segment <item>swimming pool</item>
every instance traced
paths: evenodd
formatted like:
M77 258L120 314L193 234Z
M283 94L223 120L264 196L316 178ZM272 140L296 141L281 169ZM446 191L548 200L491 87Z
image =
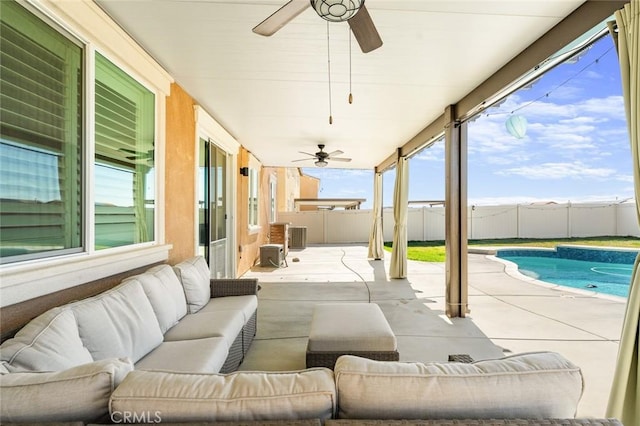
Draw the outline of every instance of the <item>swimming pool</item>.
M611 250L598 248L569 246L559 246L555 249L501 249L497 251L496 257L510 261L516 264L520 273L538 280L569 287L599 292L627 298L634 260L639 252L634 250Z

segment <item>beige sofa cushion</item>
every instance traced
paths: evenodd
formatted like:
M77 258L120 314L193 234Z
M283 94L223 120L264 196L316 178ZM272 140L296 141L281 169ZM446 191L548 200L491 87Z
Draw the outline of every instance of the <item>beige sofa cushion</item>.
M4 342L0 347L0 359L6 363L6 368L10 371L58 371L94 361L90 353L83 345L79 335L76 319L72 311L64 308L54 308L44 313L31 321L26 325L12 338Z
M200 339L164 342L150 353L135 364L135 369L150 370L167 370L177 372L202 373L219 372L224 364L229 352L229 346L224 337L212 337Z
M258 299L256 295L244 295L240 296L230 296L211 298L207 304L198 313L212 312L216 312L228 310L237 310L242 311L245 324L256 313L258 306Z
M133 371L115 391L111 397L110 408L111 413L129 412L141 414L148 411L161 413L162 422L198 422L221 421L278 420L313 418L328 419L333 415L336 402L333 375L330 369L319 368L290 372L237 372L226 375L210 374L181 374L162 372Z
M187 305L183 288L171 266L167 265L159 265L148 270L143 274L132 277L127 280L135 280L141 283L144 290L150 302L163 334L187 314Z
M81 365L63 371L47 372L12 373L0 375L0 423L21 422L67 422L78 421L89 422L107 419L109 398L115 388L134 367L129 360L108 359Z
M129 358L135 363L161 343L163 339L159 324L152 307L140 283L135 280L125 282L114 288L97 296L74 303L69 306L76 316L80 338L95 360L110 358Z
M197 312L208 303L211 297L210 282L210 271L205 259L201 256L197 256L179 263L173 267L175 272L182 284L185 294L188 306L188 312L192 314Z
M244 317L242 311L225 310L227 311L209 312L205 312L201 311L196 314L190 314L186 316L175 326L166 332L164 336L165 341L173 341L198 339L210 337L223 337L230 348L239 334L241 333L244 325Z
M480 361L473 363L428 363L382 362L351 356L343 356L338 359L334 368L339 404L338 418L395 419L440 419L491 418L570 418L575 416L577 405L583 391L583 381L580 369L557 353L541 352L515 355L495 360Z

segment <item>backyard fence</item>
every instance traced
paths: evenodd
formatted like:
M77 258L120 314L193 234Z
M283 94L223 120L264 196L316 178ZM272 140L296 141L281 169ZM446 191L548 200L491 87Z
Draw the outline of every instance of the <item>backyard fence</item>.
M640 237L640 228L637 222L635 204L631 202L624 203L583 203L482 206L472 206L468 208L468 239L487 239L522 238L557 238L615 236L631 236ZM368 243L371 222L371 210L322 210L299 212L278 212L278 222L288 222L295 226L307 226L307 243ZM409 241L445 240L445 209L441 205L431 207L409 208L407 228ZM384 208L383 213L383 232L385 241L392 241L394 221L392 208Z

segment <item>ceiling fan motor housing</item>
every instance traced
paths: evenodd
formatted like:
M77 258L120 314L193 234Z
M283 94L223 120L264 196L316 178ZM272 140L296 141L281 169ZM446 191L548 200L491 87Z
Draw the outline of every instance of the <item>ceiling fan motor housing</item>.
M353 17L360 9L364 3L364 0L311 0L311 4L318 15L327 21L336 22L341 22L346 21Z
M328 153L324 151L324 149L325 145L321 144L318 145L320 151L315 154L318 160L325 160L329 155Z

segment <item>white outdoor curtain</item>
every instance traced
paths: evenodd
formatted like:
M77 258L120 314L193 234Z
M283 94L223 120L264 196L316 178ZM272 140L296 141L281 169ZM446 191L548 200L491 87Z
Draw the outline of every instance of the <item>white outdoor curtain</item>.
M382 173L374 173L374 187L372 217L371 229L369 237L368 258L372 258L377 260L384 258L383 239L382 216L383 195L382 190L383 182Z
M633 271L619 348L616 368L606 416L618 418L624 425L640 425L640 374L639 361L640 339L639 323L640 319L640 262L637 258ZM637 215L640 221L640 165L640 136L639 132L640 114L640 0L633 0L623 8L615 13L618 30L617 42L626 115L630 137L634 178Z
M397 162L394 192L394 201L393 208L395 224L394 223L393 243L389 274L391 278L405 278L407 269L407 226L408 204L408 159L404 157L399 157Z

